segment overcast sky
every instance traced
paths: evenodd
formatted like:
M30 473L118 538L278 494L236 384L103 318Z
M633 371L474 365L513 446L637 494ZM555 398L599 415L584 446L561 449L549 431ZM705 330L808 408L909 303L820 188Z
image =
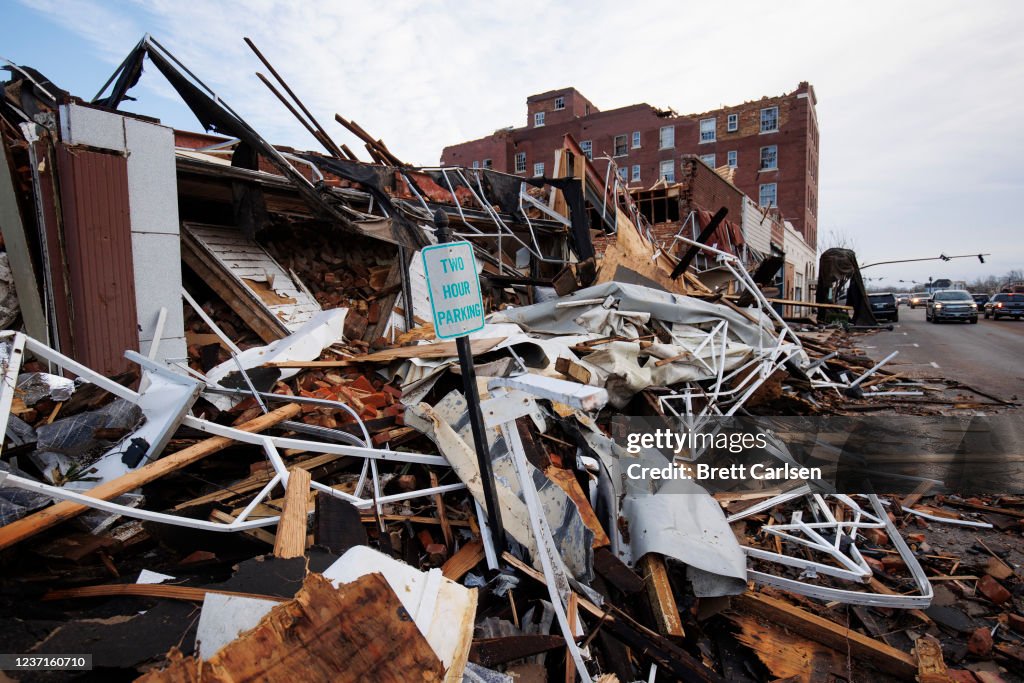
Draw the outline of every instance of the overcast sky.
M442 147L525 122L525 98L532 93L573 85L604 110L640 102L691 113L791 91L804 79L815 86L821 135L819 237L827 245L832 232L853 241L862 263L901 258L992 252L984 266L975 259L875 267L864 273L900 288L896 280L967 279L1024 268L1024 231L1019 220L1023 184L1024 2L747 2L527 2L276 2L252 0L233 6L226 2L22 0L5 4L0 32L0 56L38 69L63 88L89 100L144 33L151 33L269 140L311 150L318 145L253 75L263 68L241 40L249 35L333 136L358 151L363 147L332 119L336 111L360 124L407 162L437 165ZM198 123L154 68L149 68L127 109L158 117L177 128L198 129Z

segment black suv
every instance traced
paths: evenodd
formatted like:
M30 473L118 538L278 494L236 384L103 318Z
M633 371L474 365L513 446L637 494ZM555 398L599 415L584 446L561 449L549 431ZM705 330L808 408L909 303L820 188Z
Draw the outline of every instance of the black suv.
M893 293L876 293L868 296L872 312L876 320L889 320L893 322L899 322L898 306L896 298Z
M984 317L997 319L1001 317L1012 317L1019 319L1024 316L1024 293L996 293L984 306Z
M935 323L945 320L962 320L975 325L978 321L978 306L969 292L962 290L941 290L934 293L931 300L927 303L926 314L926 320Z

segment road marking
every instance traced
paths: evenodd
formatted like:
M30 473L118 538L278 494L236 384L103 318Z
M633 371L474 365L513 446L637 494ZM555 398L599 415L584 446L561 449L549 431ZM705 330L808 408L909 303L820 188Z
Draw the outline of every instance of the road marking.
M919 344L917 343L913 343L913 346L919 348L920 348Z
M941 368L940 367L936 362L933 361L929 364L933 367L937 369Z

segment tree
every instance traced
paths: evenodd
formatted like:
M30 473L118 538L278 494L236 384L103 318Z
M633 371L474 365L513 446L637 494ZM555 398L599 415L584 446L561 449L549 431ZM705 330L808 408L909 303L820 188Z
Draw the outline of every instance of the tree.
M844 229L838 228L832 228L826 232L823 238L819 242L819 252L823 252L831 248L848 249L857 252L857 245L856 240L853 235Z

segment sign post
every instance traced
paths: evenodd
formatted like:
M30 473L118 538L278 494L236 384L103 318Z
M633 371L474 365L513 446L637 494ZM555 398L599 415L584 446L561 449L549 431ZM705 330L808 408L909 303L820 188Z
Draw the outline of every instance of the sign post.
M471 243L464 241L450 243L449 218L443 210L438 209L433 217L439 244L425 247L422 252L436 336L443 339L455 338L465 394L491 534L498 556L506 546L504 532L481 409L473 360L468 335L484 327L484 314L479 278Z

